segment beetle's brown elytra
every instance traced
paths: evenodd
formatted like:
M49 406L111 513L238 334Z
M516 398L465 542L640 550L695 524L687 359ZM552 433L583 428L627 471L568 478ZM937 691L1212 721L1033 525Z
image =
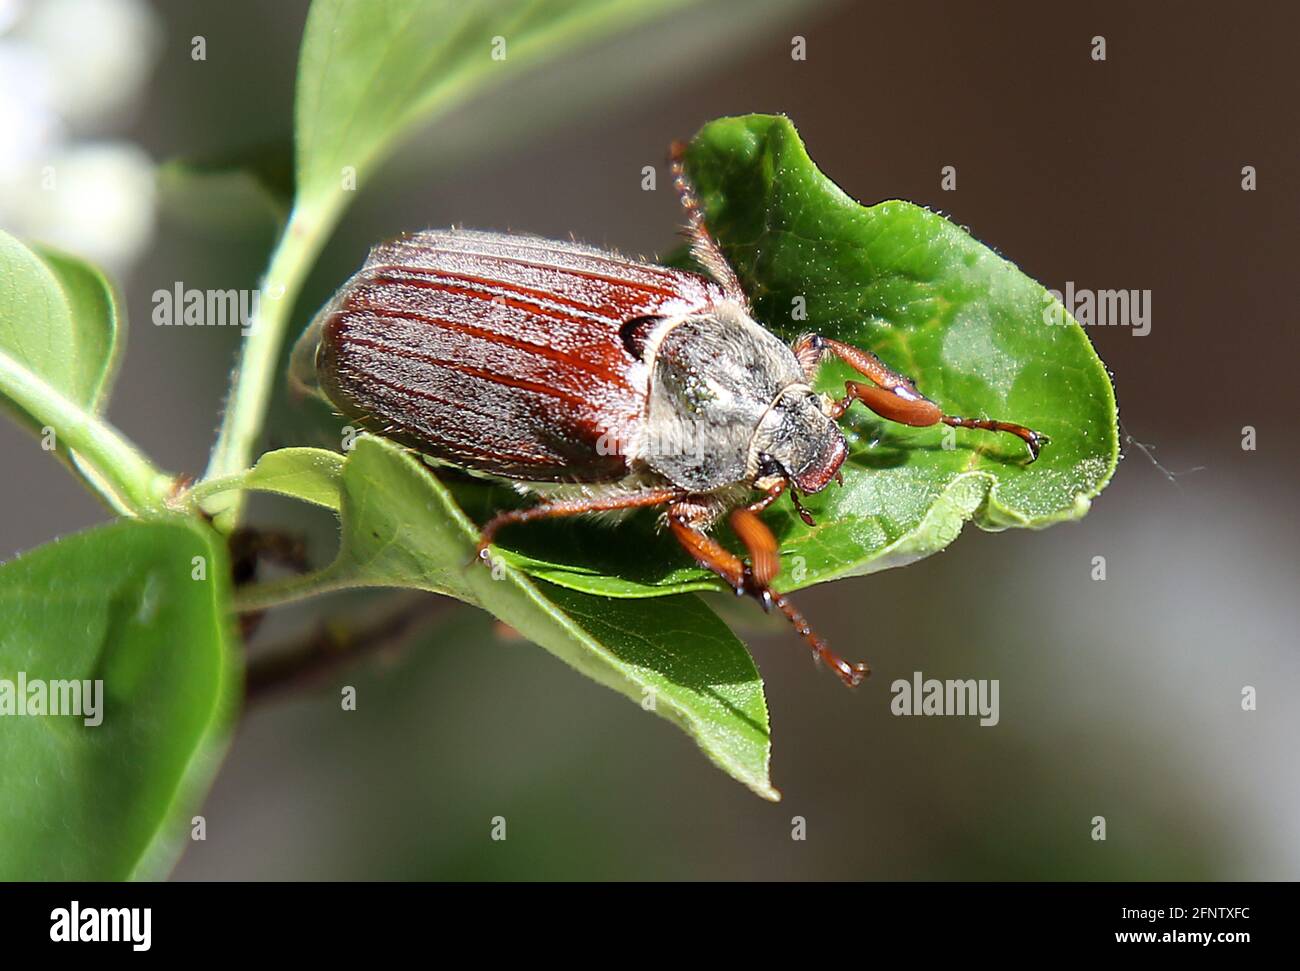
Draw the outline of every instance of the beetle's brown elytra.
M1034 460L1047 437L1017 423L950 416L871 352L810 333L789 346L756 322L736 275L707 229L682 165L682 145L672 146L672 174L685 210L692 253L709 276L639 262L586 246L515 235L456 230L422 231L379 245L314 321L316 374L321 390L342 413L432 457L473 472L507 480L544 496L535 507L498 513L483 526L477 550L483 559L500 528L537 519L663 506L665 526L694 560L770 610L775 606L846 685L857 686L868 673L867 665L847 663L830 650L788 598L771 590L780 568L777 542L759 514L786 493L805 522L812 523L797 494L819 492L839 476L848 448L836 423L855 401L890 421L916 426L943 424L1011 433L1024 440ZM868 380L847 382L840 401L813 391L813 376L824 358L836 357ZM709 532L724 516L748 554L747 563L715 540Z

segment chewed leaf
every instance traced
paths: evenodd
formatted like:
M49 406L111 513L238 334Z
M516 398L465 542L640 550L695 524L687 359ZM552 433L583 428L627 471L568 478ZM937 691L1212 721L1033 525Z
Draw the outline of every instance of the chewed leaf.
M866 208L848 197L812 163L788 118L754 115L711 122L691 141L686 160L712 230L741 278L759 321L788 340L810 330L869 350L912 379L950 414L1015 420L1049 434L1052 442L1032 465L1020 440L978 430L897 426L855 406L843 425L851 447L843 482L805 500L818 525L807 527L783 501L765 515L780 539L782 559L800 567L783 573L775 586L786 590L908 563L944 548L972 520L982 528L1041 527L1082 516L1112 475L1118 456L1117 408L1108 375L1082 330L1039 284L948 220L911 203L890 201ZM530 526L501 536L513 565L555 584L609 596L652 596L714 586L716 581L690 564L669 539L655 532L653 517L640 517L612 544L599 526ZM817 387L838 396L853 373L841 364L825 366ZM486 508L494 499L464 497L468 508Z

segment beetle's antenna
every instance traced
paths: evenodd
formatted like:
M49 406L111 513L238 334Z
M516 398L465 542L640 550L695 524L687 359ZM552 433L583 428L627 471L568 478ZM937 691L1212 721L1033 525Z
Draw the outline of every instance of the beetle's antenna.
M685 143L676 140L670 147L669 153L672 178L688 222L686 233L689 239L692 256L722 288L727 297L748 309L748 299L733 269L706 226L702 208L691 183L685 172Z
M813 517L802 504L796 491L792 485L789 491L792 503L797 513L803 522L810 527L815 527L816 523Z

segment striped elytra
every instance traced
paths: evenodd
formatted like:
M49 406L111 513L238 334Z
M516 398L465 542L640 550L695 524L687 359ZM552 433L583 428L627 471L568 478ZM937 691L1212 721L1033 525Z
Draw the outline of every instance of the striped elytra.
M461 230L418 232L375 247L364 265L322 312L316 363L322 390L348 417L434 457L481 472L520 480L602 482L620 479L628 472L625 457L599 445L603 436L633 437L644 420L648 374L637 354L636 322L701 312L724 298L718 284L690 273L629 260L579 244Z

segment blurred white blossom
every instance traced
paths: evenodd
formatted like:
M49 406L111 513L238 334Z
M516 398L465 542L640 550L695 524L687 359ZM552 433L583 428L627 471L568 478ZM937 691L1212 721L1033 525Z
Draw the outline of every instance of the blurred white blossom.
M110 136L113 129L128 121L131 108L140 100L159 52L162 33L152 10L141 0L0 0L0 157L0 226L18 235L56 245L120 275L135 262L152 239L156 205L153 163L142 147Z

